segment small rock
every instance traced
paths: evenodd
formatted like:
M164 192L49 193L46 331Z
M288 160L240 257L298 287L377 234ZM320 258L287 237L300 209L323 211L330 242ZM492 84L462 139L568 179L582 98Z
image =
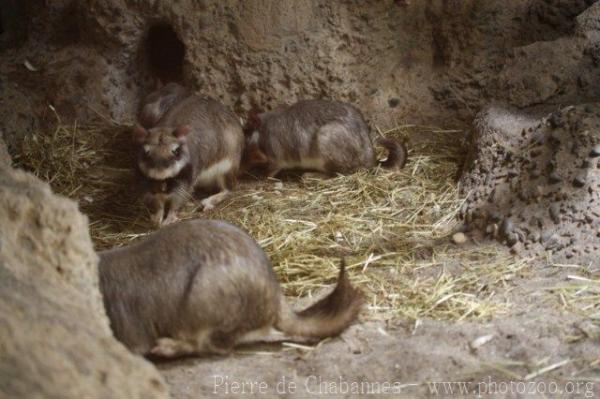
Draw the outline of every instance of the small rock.
M541 243L544 243L550 239L554 233L554 232L550 230L546 230L542 232L541 237Z
M585 185L587 181L587 177L588 175L587 170L583 170L579 172L578 172L574 179L572 183L574 187L580 188L585 186Z
M514 225L511 219L510 218L506 218L502 223L500 228L500 232L505 236L507 237L512 233L514 229Z
M559 237L557 234L552 234L549 238L549 239L544 242L544 246L546 250L556 248L558 247L560 238Z
M511 247L515 246L515 243L516 245L518 241L518 237L517 234L512 233L507 236L507 245Z
M561 182L562 180L562 178L555 170L548 175L549 182L552 184L555 184Z
M452 238L455 244L456 243L457 245L461 245L467 242L467 238L465 234L461 232L456 232L458 233L453 234Z
M537 242L539 241L541 237L539 233L537 232L533 232L529 234L528 239L532 242Z
M596 144L592 149L590 153L590 157L596 157L600 156L600 144Z
M591 166L591 162L588 160L586 159L582 161L581 168L586 169L590 168Z
M514 255L516 255L520 254L523 250L523 245L520 243L516 243L510 247L510 253Z
M280 190L283 189L283 183L279 181L277 182L275 182L274 187L276 190Z
M491 335L487 335L481 336L477 338L470 343L470 347L474 350L484 345L489 342L493 339L495 335L493 334L489 334Z

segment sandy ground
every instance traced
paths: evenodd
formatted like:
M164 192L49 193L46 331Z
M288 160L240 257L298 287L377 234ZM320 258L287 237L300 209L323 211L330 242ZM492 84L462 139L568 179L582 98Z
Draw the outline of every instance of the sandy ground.
M301 398L328 395L352 397L361 394L380 397L600 397L600 265L593 262L582 266L557 264L542 256L522 268L505 259L508 249L468 233L468 242L458 249L445 232L456 227L455 211L459 206L455 183L458 143L441 140L412 145L410 162L402 173L363 173L321 181L248 183L212 214L202 214L192 200L183 217L218 217L244 226L267 251L288 294L306 294L334 277L340 256L348 256L350 276L367 293L368 301L360 320L339 338L327 340L314 347L281 346L241 349L226 358L193 358L157 364L176 399L221 395ZM92 236L98 248L126 242L150 230L149 226L137 223L136 209L123 179L106 180L113 171L126 175L132 163L119 139L126 136L111 128L77 128L82 151L73 155L73 129L63 126L56 134L34 147L28 159L43 162L26 164L41 177L54 176L53 189L78 200L82 210L90 216ZM391 293L404 302L385 311L372 304L392 305ZM114 169L100 169L102 178L94 181L94 169L110 163ZM300 219L309 223L312 229L280 221ZM54 149L52 163L42 156L49 147ZM338 242L336 231L347 233ZM421 129L409 136L422 137ZM447 138L449 131L438 133Z
M226 358L184 359L157 365L169 385L174 398L179 399L209 396L254 397L285 397L298 398L321 396L355 397L359 394L380 397L600 397L600 327L592 321L598 317L598 268L588 277L580 276L578 267L567 265L553 265L547 261L538 260L532 262L527 274L505 282L495 294L498 300L510 303L507 313L485 322L443 322L428 320L408 323L401 321L363 321L353 326L340 337L322 342L314 347L285 346L242 348ZM593 293L588 304L583 300L574 305L569 300L571 293L582 296L584 292Z

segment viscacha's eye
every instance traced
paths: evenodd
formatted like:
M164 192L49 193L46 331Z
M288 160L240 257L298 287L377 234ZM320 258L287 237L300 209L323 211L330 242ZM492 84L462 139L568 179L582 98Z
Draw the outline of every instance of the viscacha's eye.
M172 154L176 157L179 157L181 154L181 147L178 147L172 150Z

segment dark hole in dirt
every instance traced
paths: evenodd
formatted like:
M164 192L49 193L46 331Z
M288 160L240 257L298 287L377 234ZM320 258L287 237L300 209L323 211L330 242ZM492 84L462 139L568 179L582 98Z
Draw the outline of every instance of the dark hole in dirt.
M174 82L178 82L182 81L183 75L183 63L185 55L185 46L171 26L167 24L159 24L151 27L148 32L145 43L145 51L150 72L156 77L160 79L162 83Z
M53 33L52 41L60 45L64 45L65 46L70 44L79 42L81 39L81 30L79 25L80 21L79 15L80 11L79 9L80 5L76 2L74 2L66 7L62 14L60 22Z
M16 0L0 0L0 51L9 48L15 48L22 44L26 38L30 19L30 11L34 8L33 5L30 7L22 1Z

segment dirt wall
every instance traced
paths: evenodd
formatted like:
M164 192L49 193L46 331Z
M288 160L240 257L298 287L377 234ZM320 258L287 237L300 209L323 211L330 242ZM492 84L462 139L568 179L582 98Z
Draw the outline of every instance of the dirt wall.
M166 389L162 379L150 364L128 352L126 348L113 338L98 287L97 258L89 235L87 218L78 211L75 203L52 193L47 184L24 172L15 170L0 164L0 396L10 398L167 398Z
M590 99L599 95L595 75L580 72L595 64L595 38L590 50L574 19L594 1L590 0L557 0L473 1L439 0L396 2L391 0L358 2L313 0L199 1L78 1L55 0L46 3L24 2L20 20L7 25L0 68L3 84L24 94L34 115L48 116L47 104L53 104L61 116L85 121L104 116L121 122L133 120L140 96L151 90L157 79L180 80L242 112L254 105L263 108L308 97L331 97L359 104L373 123L384 128L400 123L443 123L451 126L466 123L490 100L506 100L522 107L545 102L561 103L584 97ZM27 35L11 41L11 26L28 26ZM581 41L562 40L577 34ZM36 70L32 71L24 65L26 60Z

